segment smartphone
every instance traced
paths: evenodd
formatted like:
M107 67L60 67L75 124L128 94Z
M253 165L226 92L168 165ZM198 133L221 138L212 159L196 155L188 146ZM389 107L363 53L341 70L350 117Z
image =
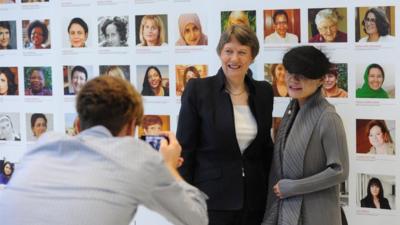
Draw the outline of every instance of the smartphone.
M161 140L164 139L168 139L165 136L161 135L144 135L139 138L143 140L146 142L151 145L154 149L158 151L160 148Z

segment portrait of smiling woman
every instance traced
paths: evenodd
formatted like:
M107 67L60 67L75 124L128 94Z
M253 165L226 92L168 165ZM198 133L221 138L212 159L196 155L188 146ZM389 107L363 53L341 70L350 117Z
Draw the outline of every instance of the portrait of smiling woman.
M149 66L146 70L145 75L143 80L143 84L141 94L144 96L169 96L169 88L168 86L164 86L163 82L163 78L161 72L159 68L155 66Z
M328 8L326 9L309 9L309 21L310 25L309 34L310 37L309 42L312 43L318 43L327 42L325 43L334 42L347 42L347 32L346 34L347 26L346 22L347 20L347 8Z
M391 42L395 40L394 36L394 7L371 7L373 8L358 7L356 11L359 21L356 21L356 38L360 43L371 42Z
M42 21L38 20L31 21L27 20L23 20L23 28L26 29L26 35L24 31L24 47L27 49L43 49L50 48L49 29L49 27L50 21L46 19Z
M356 93L356 98L394 98L394 81L393 77L387 76L392 73L387 73L388 69L384 69L380 64L374 63L367 66L363 74L363 83L361 87L357 88ZM362 77L359 75L358 80Z
M72 19L69 23L67 31L68 32L69 42L71 48L81 48L86 47L86 42L88 38L88 32L89 32L87 23L82 19L77 17Z

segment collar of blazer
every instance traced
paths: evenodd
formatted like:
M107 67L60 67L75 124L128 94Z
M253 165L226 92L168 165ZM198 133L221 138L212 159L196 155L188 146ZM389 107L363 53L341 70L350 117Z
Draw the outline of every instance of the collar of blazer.
M252 71L249 69L246 74L244 79L245 83L248 88L249 92L249 94L255 94L255 87L253 83L254 81ZM220 91L225 91L225 85L226 77L221 67L218 71L218 72L216 75L216 84Z

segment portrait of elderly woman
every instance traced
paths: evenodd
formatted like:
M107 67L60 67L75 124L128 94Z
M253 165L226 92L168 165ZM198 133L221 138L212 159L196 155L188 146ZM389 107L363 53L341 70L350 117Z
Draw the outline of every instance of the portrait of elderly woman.
M166 46L168 41L167 39L168 35L167 26L167 15L147 15L143 16L136 16L136 40L137 46L141 47L150 46Z
M9 95L18 95L18 72L17 67L0 67L0 96Z
M117 16L113 17L99 17L99 47L128 47L128 16Z
M370 120L368 119L357 119L356 121L357 137L356 141L357 149L357 153L371 154L382 155L395 155L395 145L393 137L395 137L395 120L384 120L374 119Z
M395 11L394 7L375 7L371 8L359 7L356 11L358 20L356 20L356 38L360 43L371 42L391 42L395 40L394 36L394 15ZM390 21L393 21L391 25Z
M15 113L10 115L6 114L1 114L0 112L0 140L5 141L20 141L21 139L19 133L19 126L16 126L16 124L19 124L19 115Z
M16 22L14 21L0 21L0 50L11 49L16 49Z
M48 96L52 95L51 72L51 67L25 67L24 69L25 81L25 95L30 96L30 95L43 96Z
M67 66L64 67L64 73L66 73L67 83L66 81L67 86L65 87L64 88L64 94L67 95L76 95L87 81L88 79L88 73L85 67L77 65L79 66L73 66L72 70ZM68 72L70 72L70 76L68 76Z
M23 29L26 29L26 34L24 31L24 47L27 49L45 49L50 48L51 44L49 37L49 27L50 21L46 19L42 21L38 20L31 21L27 20L23 20Z
M86 43L88 38L89 30L87 23L81 18L75 17L69 23L67 29L69 42L69 46L72 48L81 48L88 47Z
M347 33L344 32L347 30L346 18L347 14L347 8L332 8L330 9L309 9L309 22L311 27L310 32L310 37L309 42L313 43L330 42L347 42Z
M201 25L199 16L195 13L190 13L186 14L182 14L179 16L178 23L179 32L180 36L176 43L177 46L187 46L206 45L208 44L208 40L207 36L203 33L203 30Z
M222 11L221 14L221 32L225 31L227 28L233 25L241 25L249 27L252 31L256 32L256 12L255 10L245 11L240 10L238 11Z
M394 76L389 76L389 74L394 74L395 72L391 65L385 65L385 67L381 65L376 63L372 63L366 67L365 71L357 73L363 76L357 76L356 83L357 88L356 91L356 98L382 98L380 99L395 98L395 82ZM363 65L359 65L357 70L359 71Z

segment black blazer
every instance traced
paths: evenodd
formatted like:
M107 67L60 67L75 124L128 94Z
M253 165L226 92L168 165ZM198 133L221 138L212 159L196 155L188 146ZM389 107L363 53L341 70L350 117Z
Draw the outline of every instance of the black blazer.
M179 170L185 180L197 187L208 195L208 209L215 210L236 210L244 208L251 210L264 210L266 202L267 184L271 158L272 158L273 146L270 134L272 120L273 100L273 94L271 86L266 81L256 81L252 79L250 70L244 79L249 91L249 105L257 123L258 132L254 140L246 149L243 155L241 154L236 137L232 102L229 95L225 90L225 76L221 68L216 75L203 79L191 79L186 86L181 99L182 103L180 110L177 131L177 137L182 147L183 166ZM248 205L244 206L245 198Z
M372 202L374 201L366 197L361 200L361 207L370 208L376 208L374 203ZM380 209L391 209L391 208L387 199L385 198L384 198L380 200Z

